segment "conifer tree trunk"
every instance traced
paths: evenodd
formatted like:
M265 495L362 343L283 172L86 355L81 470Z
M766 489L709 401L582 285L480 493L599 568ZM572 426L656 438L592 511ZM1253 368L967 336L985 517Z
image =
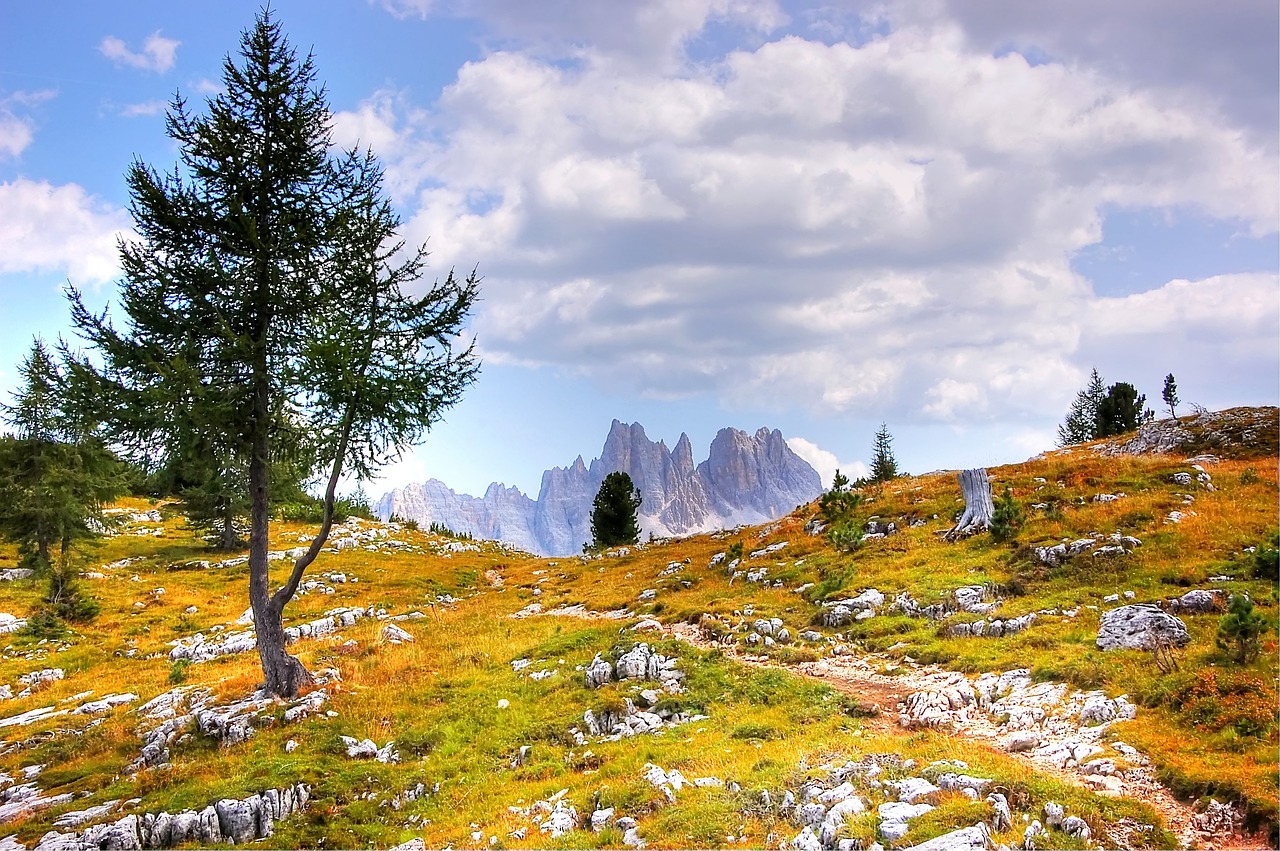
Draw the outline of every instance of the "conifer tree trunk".
M990 483L986 470L982 468L963 470L957 475L965 502L965 508L955 527L947 533L946 538L951 541L989 528L994 510Z
M264 674L264 688L270 693L289 698L295 697L301 688L312 683L313 679L303 665L286 651L286 638L282 622L282 610L292 593L282 599L280 594L272 595L270 589L269 564L269 510L270 442L268 430L269 404L269 385L263 356L254 399L254 421L253 449L249 467L251 503L249 567L250 571L249 594L253 612L257 647Z
M232 499L226 498L223 502L221 528L219 532L218 548L225 551L235 550L241 545L241 541L236 533L234 520L235 514Z

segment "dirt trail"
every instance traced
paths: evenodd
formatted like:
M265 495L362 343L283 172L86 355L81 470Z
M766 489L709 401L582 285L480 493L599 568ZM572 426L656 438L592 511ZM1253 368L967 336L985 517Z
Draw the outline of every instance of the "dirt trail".
M867 708L878 708L877 715L864 719L864 724L878 732L891 734L902 731L898 722L899 706L913 693L939 689L939 677L952 673L940 668L876 657L847 655L824 658L820 661L787 665L766 657L743 653L738 646L722 644L705 638L696 626L681 623L664 626L664 632L694 646L705 649L715 648L739 662L748 666L782 668L794 674L825 683L835 689L858 697ZM1178 800L1156 779L1150 766L1145 764L1126 769L1121 794L1145 802L1160 812L1169 830L1176 835L1184 848L1223 849L1266 849L1271 847L1263 836L1210 834L1197 829L1192 821L1195 811L1187 804ZM1009 736L988 715L981 713L945 732L979 742L1004 752L1001 740ZM1035 770L1088 789L1081 774L1036 757L1031 751L1010 755L1034 765ZM888 665L898 666L898 672L891 676L877 672ZM1124 835L1112 835L1109 840L1124 845Z

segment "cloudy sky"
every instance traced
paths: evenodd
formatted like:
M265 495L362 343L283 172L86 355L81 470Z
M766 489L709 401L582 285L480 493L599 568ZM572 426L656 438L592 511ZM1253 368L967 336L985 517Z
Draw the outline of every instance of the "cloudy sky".
M686 430L701 457L719 427L778 427L821 472L862 469L879 423L888 423L900 465L912 472L1019 461L1052 444L1056 426L1094 365L1108 381L1130 380L1157 408L1164 374L1175 373L1183 400L1210 408L1277 402L1280 371L1278 6L1273 0L1022 3L981 0L878 3L753 0L332 0L272 2L294 45L312 52L330 98L338 143L369 145L382 157L407 239L429 243L433 275L479 267L483 298L472 324L485 364L479 381L422 446L369 490L435 477L473 494L495 479L536 493L542 469L597 454L612 418L639 422L670 445ZM259 8L254 2L62 2L56 19L40 4L0 1L0 396L7 397L33 334L52 340L68 333L62 287L70 280L100 306L112 300L117 239L131 228L123 174L134 157L166 170L177 157L164 132L164 106L176 92L196 104L219 86L221 64Z

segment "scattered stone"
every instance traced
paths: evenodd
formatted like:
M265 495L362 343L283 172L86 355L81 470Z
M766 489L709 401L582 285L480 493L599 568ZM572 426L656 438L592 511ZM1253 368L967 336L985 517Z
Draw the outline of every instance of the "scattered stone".
M899 801L910 803L916 803L919 799L927 797L939 791L939 787L922 778L911 777L890 784L896 789Z
M415 641L414 637L405 630L394 624L386 624L381 631L381 637L383 641L394 644L407 643L411 643Z
M1070 836L1083 841L1087 841L1091 837L1091 832L1089 826L1083 819L1076 816L1068 816L1062 820L1062 830Z
M1008 802L1005 796L1000 793L991 793L986 799L987 803L991 805L993 809L991 820L991 827L993 831L999 832L1011 829L1012 825L1012 816Z
M1101 650L1129 649L1150 650L1157 646L1184 646L1191 641L1184 623L1177 618L1162 611L1155 605L1140 603L1127 605L1108 611L1102 615L1096 643Z
M0 634L4 634L16 632L26 626L27 620L24 618L19 618L7 613L0 612Z
M1169 601L1166 605L1169 611L1173 613L1199 614L1220 612L1226 608L1226 592L1220 589L1206 590L1194 589L1187 592L1180 597Z
M613 679L613 669L609 662L598 653L585 670L586 685L590 688L597 688Z
M1204 812L1192 817L1192 823L1195 829L1211 835L1233 835L1240 817L1230 802L1223 803L1211 798Z
M818 836L814 834L812 827L806 825L796 837L791 840L790 847L799 851L823 851L823 845Z
M139 695L133 694L112 694L98 700L86 703L73 710L73 714L92 715L105 714L117 706L128 704L137 700Z
M970 827L964 828L945 834L911 847L910 851L983 851L991 847L992 843L990 830L985 823L978 823Z
M880 819L879 832L881 837L890 842L895 842L905 836L908 830L908 821L933 810L933 806L926 804L911 804L900 802L888 802L880 805L877 810L877 815Z
M592 813L590 820L592 831L597 833L606 828L615 820L615 808L611 808L599 809Z
M1043 812L1045 823L1048 827L1062 827L1064 816L1064 811L1063 807L1055 802L1048 802L1044 805Z

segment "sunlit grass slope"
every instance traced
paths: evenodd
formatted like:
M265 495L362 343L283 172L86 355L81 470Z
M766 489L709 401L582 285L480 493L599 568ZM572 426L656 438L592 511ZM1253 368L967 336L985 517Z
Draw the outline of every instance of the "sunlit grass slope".
M844 554L802 528L814 516L810 505L769 526L643 545L620 557L539 559L485 544L476 551L440 552L443 539L404 528L391 536L410 546L402 550L353 548L322 554L308 576L339 571L358 580L295 599L285 612L295 625L339 606L371 606L426 616L400 622L414 643L386 643L374 618L293 648L312 671L333 666L342 674L324 714L259 730L249 741L226 748L195 733L175 747L170 768L125 771L139 753L139 715L123 706L94 721L69 714L6 729L0 769L16 777L22 766L47 765L38 782L45 795L71 792L81 797L0 829L31 845L61 813L107 801L140 799L117 812L174 812L303 780L315 787L308 812L278 825L273 843L283 847L386 847L417 835L436 847L622 847L621 831L575 831L553 840L540 832L525 808L560 791L583 815L603 806L637 818L649 847L721 847L733 838L755 848L797 831L759 803L760 789L778 795L826 765L881 752L927 762L958 757L1005 788L1024 810L1055 799L1100 827L1124 817L1151 824L1160 818L1141 803L1104 797L1032 771L1012 757L940 732L903 733L863 717L858 700L787 672L744 667L718 653L658 638L660 652L679 658L687 692L670 698L671 707L707 718L620 742L574 741L585 711L616 708L652 683L615 683L590 691L580 670L598 653L613 658L646 637L629 629L642 617L696 622L703 614L782 618L793 635L813 627L820 602L875 587L891 598L904 590L926 605L962 585L987 583L1004 598L1001 618L1049 609L1079 610L1075 617L1042 617L1027 631L1002 639L945 637L936 622L888 614L839 629L844 644L890 661L906 657L969 672L1030 668L1034 677L1130 695L1140 714L1111 732L1150 755L1163 780L1185 798L1215 795L1246 805L1255 824L1276 820L1276 577L1254 577L1251 547L1265 542L1277 523L1276 457L1205 464L1216 489L1175 484L1172 475L1190 469L1182 456L1099 457L1080 449L990 471L997 493L1008 485L1029 516L1016 542L997 545L986 534L951 544L942 537L961 505L954 474L906 477L867 491L859 520L893 520L902 531ZM229 701L247 696L260 679L252 652L185 667L169 664L170 641L233 624L247 607L247 568L201 566L225 557L210 553L167 503L162 524L132 524L88 553L83 587L101 601L102 615L58 640L19 634L1 636L0 684L45 667L62 667L67 675L28 696L0 702L0 716L9 717L82 694L135 693L140 704L184 681ZM1193 638L1173 671L1163 674L1145 652L1100 652L1093 643L1106 596L1132 590L1135 601L1154 601L1209 587L1249 594L1269 623L1258 660L1240 667L1214 644L1220 614L1181 615ZM1038 563L1033 547L1118 532L1140 538L1143 546L1120 558L1079 557L1055 568ZM911 827L913 843L976 821L974 805L958 794ZM674 804L641 777L647 763L736 784L682 790ZM768 569L766 582L748 582L709 562L739 539L748 553L778 542L788 546L745 564ZM41 580L0 584L0 611L24 617L40 604ZM349 759L339 737L398 742L399 765ZM633 613L621 620L508 616L533 603ZM313 530L298 524L276 524L272 549L289 549ZM819 656L825 644L771 648L780 663ZM847 824L846 835L872 842L875 820ZM421 782L427 794L408 803L390 801ZM157 507L146 500L124 500L118 507L135 511ZM15 549L3 547L0 568L15 566ZM1164 848L1172 839L1157 829L1146 841ZM995 841L1020 843L1022 824Z

